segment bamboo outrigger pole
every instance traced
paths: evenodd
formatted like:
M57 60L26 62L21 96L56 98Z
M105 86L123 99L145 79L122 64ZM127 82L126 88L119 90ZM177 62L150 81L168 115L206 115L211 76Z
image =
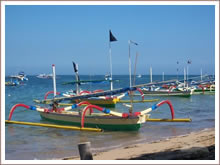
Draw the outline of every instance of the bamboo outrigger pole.
M151 118L153 119L149 118L145 120L148 122L189 122L193 121L189 118L175 119L155 119Z
M15 124L26 125L37 126L46 127L55 128L68 129L73 130L84 131L88 131L101 132L102 130L103 129L95 128L90 128L82 127L84 128L80 127L73 126L57 125L53 124L39 123L28 122L16 121L5 120L5 123L10 124Z

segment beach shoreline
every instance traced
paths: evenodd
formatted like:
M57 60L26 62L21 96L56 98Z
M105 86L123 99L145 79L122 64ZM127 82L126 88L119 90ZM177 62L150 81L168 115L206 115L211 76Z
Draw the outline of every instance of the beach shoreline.
M215 128L207 128L209 129L204 129L196 132L192 132L188 134L179 136L171 137L167 139L160 140L146 143L134 144L109 150L103 152L93 153L93 160L215 160ZM65 157L67 158L62 158L62 160L80 160L80 157Z

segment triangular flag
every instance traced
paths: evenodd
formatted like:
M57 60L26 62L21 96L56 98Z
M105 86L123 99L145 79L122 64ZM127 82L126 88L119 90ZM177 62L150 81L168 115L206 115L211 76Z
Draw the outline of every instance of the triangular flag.
M117 40L113 35L111 32L111 30L109 30L110 38L110 42L117 41Z

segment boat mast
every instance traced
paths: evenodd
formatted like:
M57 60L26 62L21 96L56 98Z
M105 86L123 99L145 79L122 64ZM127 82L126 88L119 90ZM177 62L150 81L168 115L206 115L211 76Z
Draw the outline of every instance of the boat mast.
M111 87L110 85L110 90L113 90L113 86L112 75L112 61L111 48L111 42L109 42L109 52L110 66L110 83Z
M186 79L186 71L184 66L184 87L185 89Z
M136 68L138 55L138 52L136 52L135 65L133 79L133 87L135 85L135 81L136 73Z
M150 67L150 81L152 84L152 67Z
M130 88L132 86L131 81L131 65L130 52L130 42L131 44L130 40L128 40L129 50L129 60L128 58L129 62L129 76Z
M189 79L188 81L189 74L189 70L188 72L189 68L189 64L191 64L191 60L188 60L187 63L187 90L188 88L188 83Z
M202 80L202 67L200 71L201 75L201 82Z
M177 61L177 79L178 81L179 73L179 66L178 68L179 61Z
M129 74L130 88L132 86L131 77L131 61L130 48L131 43L135 45L139 45L138 44L130 40L128 40L129 52L128 53L129 57L128 61L129 59Z
M53 78L53 82L54 94L54 98L56 95L56 78L55 69L55 65L53 63L52 65Z
M162 81L164 81L164 71L162 74Z
M128 40L129 52L128 51L129 55L129 75L130 85L130 89L132 87L131 78L131 62L130 47L131 43L135 44L133 45L138 45L138 44L130 40ZM130 96L131 106L129 110L129 113L132 113L133 109L133 91L130 91Z

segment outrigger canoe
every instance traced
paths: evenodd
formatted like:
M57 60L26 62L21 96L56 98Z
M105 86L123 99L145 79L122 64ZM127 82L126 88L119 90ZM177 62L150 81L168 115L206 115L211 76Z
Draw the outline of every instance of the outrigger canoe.
M88 103L96 105L103 107L115 108L117 102L118 103L126 103L131 101L129 100L121 100L124 96L129 95L128 92L122 94L117 96L111 96L111 92L112 93L110 90L109 95L112 97L102 96L96 97L96 95L93 96L95 97L85 98L73 99L71 100L70 98L72 104L84 101L90 102ZM52 99L47 99L47 96L50 94L54 93L54 91L50 91L45 94L44 100L39 100L35 99L34 102L41 104L51 104ZM159 99L152 99L144 100L143 92L139 89L141 88L136 88L137 91L141 93L140 94L142 98L141 100L134 100L133 103L138 102L152 102L159 101ZM82 96L104 92L103 90L96 90L92 92L88 91L81 91L78 96ZM64 93L56 92L57 96L63 96L69 98L78 95L76 95L72 93ZM59 97L56 97L57 100L59 100ZM62 97L61 98L62 100Z
M174 119L174 111L170 101L166 100L156 104L149 108L139 112L129 113L122 113L114 111L91 104L85 101L77 104L63 108L57 108L53 109L44 108L36 106L30 106L23 104L17 104L13 106L10 112L8 121L10 121L12 117L14 110L18 107L23 107L27 109L34 110L40 113L41 118L60 124L65 125L69 125L78 126L82 128L87 127L98 128L103 130L120 131L134 131L139 130L142 124L146 122L150 115L149 112L156 109L163 104L168 104L170 108L172 119ZM88 105L79 111L78 107L86 104ZM103 113L94 113L94 110L97 110ZM77 109L74 111L69 111L73 109Z
M62 107L57 107L57 101L69 100L74 99L80 99L85 98L102 96L111 92L112 94L121 93L127 91L133 91L137 89L135 86L130 88L124 88L111 91L107 91L101 92L85 95L77 96L73 96L69 98L65 97L59 99L55 98L51 100L52 106L51 108L42 107L38 106L31 106L23 104L18 104L14 105L10 111L9 117L6 123L13 123L11 120L14 110L18 107L22 107L39 112L42 118L53 122L70 126L78 126L76 130L82 130L86 128L92 128L100 130L123 131L130 131L139 130L142 124L146 123L148 121L158 121L158 120L150 119L150 114L148 113L155 110L159 107L164 104L168 104L171 114L171 120L159 120L160 121L181 121L176 119L175 120L173 106L169 100L165 100L153 105L149 108L143 110L139 112L132 112L129 107L129 113L119 112L95 105L93 105L85 101L70 106ZM190 121L189 119L182 119L183 122ZM36 125L40 126L43 124L35 124L37 123L31 125ZM99 113L95 113L94 110L99 111ZM82 109L83 104L85 106ZM30 125L30 123L27 124Z
M144 90L143 88L142 92L143 90L144 95L151 96L177 96L186 97L190 97L192 93L190 92L192 91L152 91Z

